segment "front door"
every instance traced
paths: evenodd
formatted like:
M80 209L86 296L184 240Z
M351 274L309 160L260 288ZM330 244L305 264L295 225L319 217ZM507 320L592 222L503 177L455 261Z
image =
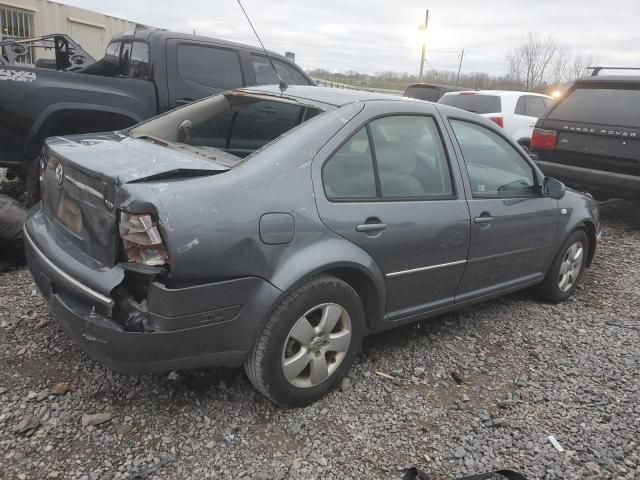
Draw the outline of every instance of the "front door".
M470 197L468 202L471 219L471 239L468 262L455 300L459 302L541 280L549 263L557 230L558 218L557 200L541 196L536 171L514 146L500 135L483 125L459 119L451 119L450 123L468 173Z
M320 168L321 184L317 193L319 211L323 221L333 231L362 248L372 257L384 274L387 287L386 310L390 319L397 320L452 304L466 261L469 238L469 212L463 196L460 174L451 167L436 118L431 114L433 107L392 102L405 111L364 122L333 139L329 146L333 152ZM373 104L368 104L354 122L363 116L369 119L389 106Z

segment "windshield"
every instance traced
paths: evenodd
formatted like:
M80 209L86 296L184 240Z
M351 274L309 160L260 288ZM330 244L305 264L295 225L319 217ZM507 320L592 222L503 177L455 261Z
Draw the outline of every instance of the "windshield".
M491 95L482 95L471 93L464 93L460 94L446 95L440 99L438 103L462 109L475 113L482 114L497 113L501 112L501 100L499 96Z

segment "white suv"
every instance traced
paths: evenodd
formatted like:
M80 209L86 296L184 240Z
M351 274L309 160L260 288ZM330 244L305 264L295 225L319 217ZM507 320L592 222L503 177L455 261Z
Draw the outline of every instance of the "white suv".
M438 102L439 103L459 108L479 114L490 119L505 130L506 134L525 147L529 148L532 135L537 119L543 115L553 100L551 96L528 92L485 90L478 91L466 91L446 93Z

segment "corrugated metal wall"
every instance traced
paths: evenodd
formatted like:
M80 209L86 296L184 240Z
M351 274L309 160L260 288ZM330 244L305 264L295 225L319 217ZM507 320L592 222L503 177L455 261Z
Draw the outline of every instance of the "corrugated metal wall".
M102 58L105 49L110 39L115 35L123 31L135 29L135 23L129 21L74 7L61 4L46 0L0 0L0 33L5 37L14 37L25 38L55 33L64 33L69 35L76 41L89 53L97 59Z

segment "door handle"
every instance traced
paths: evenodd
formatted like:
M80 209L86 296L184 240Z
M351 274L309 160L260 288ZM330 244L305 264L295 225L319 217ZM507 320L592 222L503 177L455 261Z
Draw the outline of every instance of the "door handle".
M194 101L193 99L189 98L184 98L180 99L177 99L174 103L178 106L183 106L188 104Z
M366 224L361 224L356 226L356 231L361 232L373 232L385 230L387 227L387 225L383 223L364 223Z
M493 217L489 216L479 216L481 217L477 217L474 219L474 223L479 224L489 224L493 221Z

